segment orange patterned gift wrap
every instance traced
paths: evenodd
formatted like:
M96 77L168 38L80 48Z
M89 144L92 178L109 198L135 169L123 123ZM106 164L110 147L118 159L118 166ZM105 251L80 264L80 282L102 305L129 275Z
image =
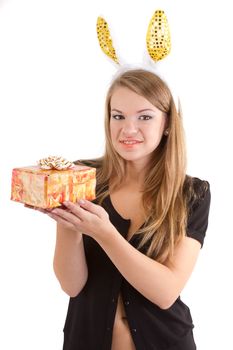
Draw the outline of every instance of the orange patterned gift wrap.
M13 169L12 174L11 199L20 202L33 206L43 208L51 208L60 206L63 201L68 201L75 202L80 199L84 199L91 200L95 199L96 175L96 169L90 167L78 165L74 165L73 167L65 170L56 170L54 169L44 170L37 166L18 168Z

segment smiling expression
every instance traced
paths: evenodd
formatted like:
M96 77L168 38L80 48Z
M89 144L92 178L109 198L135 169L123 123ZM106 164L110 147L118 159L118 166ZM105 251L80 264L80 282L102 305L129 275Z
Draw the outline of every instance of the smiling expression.
M160 110L152 104L145 98L125 87L117 87L112 95L110 103L110 133L113 146L117 153L126 160L131 161L142 161L146 163L150 158L152 152L156 149L160 142L166 125L166 115Z

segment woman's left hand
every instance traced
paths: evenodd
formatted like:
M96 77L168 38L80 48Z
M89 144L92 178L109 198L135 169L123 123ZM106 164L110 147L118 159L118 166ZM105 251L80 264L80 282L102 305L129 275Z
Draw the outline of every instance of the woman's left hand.
M63 204L67 209L56 208L50 211L49 215L52 217L54 213L54 219L59 222L58 216L62 220L72 224L74 229L92 237L92 238L97 239L106 238L106 233L113 229L114 227L110 222L108 213L106 212L104 208L87 200L81 200L77 202L79 203L65 202Z

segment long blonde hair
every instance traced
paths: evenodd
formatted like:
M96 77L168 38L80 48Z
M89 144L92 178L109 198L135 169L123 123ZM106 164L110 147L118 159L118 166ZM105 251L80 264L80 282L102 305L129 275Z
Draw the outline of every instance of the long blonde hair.
M111 98L115 90L120 87L125 87L142 96L167 115L169 134L168 136L163 136L159 145L153 152L150 164L148 164L147 175L145 179L143 192L142 201L147 217L146 224L135 234L140 234L142 238L137 249L144 249L146 255L160 262L171 260L176 245L185 234L187 222L187 203L190 196L191 182L192 178L186 175L186 153L184 133L182 119L180 109L177 111L173 98L167 85L156 75L148 71L140 69L126 71L116 78L111 85L106 96L105 115L105 125L106 143L105 154L100 158L87 162L97 168L97 182L98 186L97 197L98 203L101 204L105 197L109 195L109 182L111 179L111 189L117 188L124 180L126 168L126 161L120 157L113 147L110 135L110 108Z

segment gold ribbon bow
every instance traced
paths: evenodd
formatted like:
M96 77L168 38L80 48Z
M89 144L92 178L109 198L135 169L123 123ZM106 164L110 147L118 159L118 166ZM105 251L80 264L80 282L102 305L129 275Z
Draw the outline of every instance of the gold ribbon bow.
M60 170L65 170L74 166L74 163L71 162L62 157L54 156L49 156L49 157L41 159L38 162L39 167L44 170L49 170L53 169Z

